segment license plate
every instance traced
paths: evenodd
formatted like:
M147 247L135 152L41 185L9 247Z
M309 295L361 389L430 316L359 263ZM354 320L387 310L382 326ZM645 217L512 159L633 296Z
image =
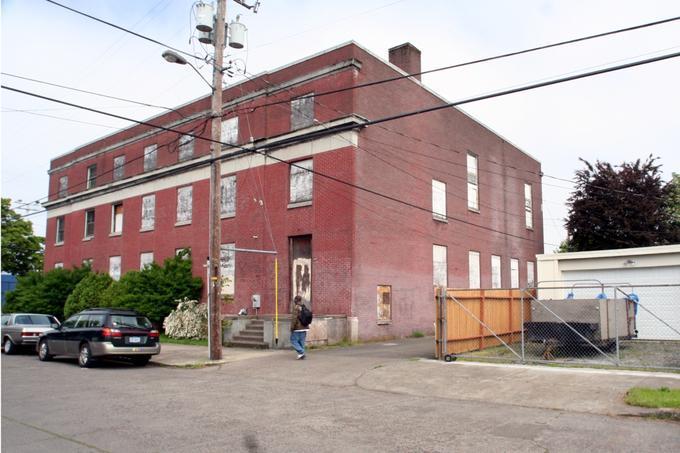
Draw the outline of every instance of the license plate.
M131 336L133 337L129 337L128 340L129 343L141 343L141 337L139 337Z

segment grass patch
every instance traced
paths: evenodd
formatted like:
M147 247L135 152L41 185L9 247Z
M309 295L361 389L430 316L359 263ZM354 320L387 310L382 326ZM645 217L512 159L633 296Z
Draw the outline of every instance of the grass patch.
M411 335L412 338L421 338L425 336L423 332L416 330L414 330Z
M164 343L169 344L193 345L198 346L208 346L208 339L178 339L169 337L164 334L160 334L160 341L162 345Z
M656 389L652 388L634 387L629 390L625 397L625 402L630 405L652 408L680 408L680 388L676 389L670 389L667 387L663 387Z

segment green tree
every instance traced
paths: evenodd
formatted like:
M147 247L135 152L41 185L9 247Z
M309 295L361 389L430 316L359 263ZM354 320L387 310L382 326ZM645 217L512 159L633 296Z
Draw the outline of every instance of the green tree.
M22 312L52 314L62 321L64 318L64 307L67 299L78 283L90 273L90 267L84 266L71 269L54 269L46 273L33 272L18 278L16 289L7 294L4 312Z
M43 248L44 238L33 234L33 227L31 222L24 219L11 208L11 199L2 197L1 204L1 220L2 224L1 231L2 237L1 242L2 250L1 254L2 264L2 271L18 276L23 276L32 271L41 271L43 266Z
M656 158L650 156L643 162L624 163L617 167L605 162L597 161L594 165L582 159L585 168L576 172L576 190L568 200L569 213L566 225L568 236L565 251L579 251L613 249L661 245L680 242L680 223L672 216L673 195L673 182L664 183L660 175L660 166L656 162Z
M67 299L64 308L64 316L67 318L87 308L111 306L110 299L107 295L107 291L114 281L108 274L100 273L90 273L77 284Z
M680 223L680 174L676 173L672 173L672 178L670 182L670 196L669 209L671 214L673 218L675 223Z

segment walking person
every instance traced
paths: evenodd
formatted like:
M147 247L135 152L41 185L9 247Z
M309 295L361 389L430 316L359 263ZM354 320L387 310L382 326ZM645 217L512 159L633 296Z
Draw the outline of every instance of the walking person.
M293 303L294 301L291 317L291 335L290 339L292 346L297 353L297 359L300 360L305 358L305 344L307 331L309 330L309 324L311 321L311 311L304 306L300 295L294 297Z

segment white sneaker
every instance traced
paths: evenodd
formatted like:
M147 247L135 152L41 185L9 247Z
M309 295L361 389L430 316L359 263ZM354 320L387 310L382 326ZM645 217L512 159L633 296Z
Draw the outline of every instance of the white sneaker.
M299 360L304 358L304 354L298 354L297 357L298 361Z

